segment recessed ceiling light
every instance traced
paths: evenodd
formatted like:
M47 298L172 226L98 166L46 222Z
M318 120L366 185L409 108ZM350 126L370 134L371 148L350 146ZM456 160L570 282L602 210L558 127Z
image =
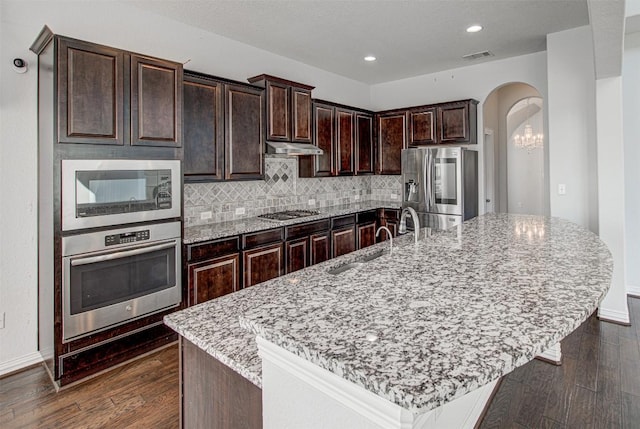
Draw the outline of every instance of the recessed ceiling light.
M369 55L364 57L364 60L368 62L371 62L376 60L376 57L372 55Z
M484 28L480 25L475 24L477 25L472 25L467 28L466 31L466 32L471 33L473 33L481 31Z

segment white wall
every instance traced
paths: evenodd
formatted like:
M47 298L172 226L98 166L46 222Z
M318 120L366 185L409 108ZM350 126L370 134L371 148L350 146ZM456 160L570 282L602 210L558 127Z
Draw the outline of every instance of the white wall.
M6 328L0 330L0 374L32 362L37 355L37 229L36 225L37 189L37 58L28 49L44 25L48 25L55 33L181 62L189 61L185 68L241 81L258 74L267 73L316 86L314 97L366 108L370 106L369 87L364 84L191 27L151 14L119 2L95 2L23 1L1 0L0 5L0 74L0 122L0 187L2 198L0 205L0 315L6 311ZM13 72L11 65L13 57L25 58L31 65L28 74L19 75Z
M626 36L622 76L623 94L623 118L625 173L625 205L626 231L625 235L626 261L626 279L628 292L640 296L640 167L640 130L639 126L640 112L640 81L639 77L640 65L640 33L634 33Z
M551 34L547 38L548 90L549 94L547 101L549 122L549 162L551 215L565 218L584 226L597 233L598 229L598 216L595 111L595 79L592 34L589 26ZM566 184L566 195L557 195L558 184Z

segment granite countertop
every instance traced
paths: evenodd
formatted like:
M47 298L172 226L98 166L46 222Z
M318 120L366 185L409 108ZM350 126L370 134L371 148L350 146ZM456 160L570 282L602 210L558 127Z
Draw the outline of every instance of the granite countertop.
M164 321L176 331L260 387L261 365L254 338L256 334L415 413L421 413L461 396L511 371L552 346L582 323L595 309L609 288L613 263L609 251L597 236L574 224L560 219L530 216L489 214L467 221L462 226L427 237L422 229L420 242L414 246L412 233L394 240L394 251L359 267L335 276L326 271L390 246L385 242L167 316ZM371 342L365 339L366 333L375 333L379 340Z
M391 208L398 209L402 206L400 201L366 201L366 202L332 206L323 208L309 208L309 210L316 210L320 214L280 222L276 222L255 217L233 221L213 223L193 226L185 228L183 236L183 243L188 244L217 239L241 234L255 232L290 225L324 219L332 217L380 208Z

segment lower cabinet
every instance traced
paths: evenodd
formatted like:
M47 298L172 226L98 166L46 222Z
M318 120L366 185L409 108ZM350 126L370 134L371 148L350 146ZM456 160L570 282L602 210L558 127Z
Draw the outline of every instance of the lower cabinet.
M326 232L314 234L310 236L310 265L314 265L331 259L331 249L330 244L331 236L328 230Z
M356 250L356 244L355 225L350 225L352 226L331 231L332 251L332 257L334 258L352 252Z
M193 305L234 292L240 289L240 259L238 253L232 254L196 263L188 264L188 270L189 288L192 293L190 296L189 305Z
M378 214L379 222L379 227L385 226L390 230L393 237L397 236L398 225L399 221L399 216L400 212L396 209L380 209ZM382 230L378 238L378 242L384 241L389 239L388 234L385 230Z
M290 273L304 268L308 266L309 256L309 237L304 237L298 239L285 242L286 273Z
M254 285L277 277L283 274L283 244L279 242L277 243L268 245L249 250L243 251L244 281L244 287L249 287Z
M371 223L359 224L357 226L357 248L360 249L370 246L376 243L376 235L375 237L376 229L376 222L369 222Z

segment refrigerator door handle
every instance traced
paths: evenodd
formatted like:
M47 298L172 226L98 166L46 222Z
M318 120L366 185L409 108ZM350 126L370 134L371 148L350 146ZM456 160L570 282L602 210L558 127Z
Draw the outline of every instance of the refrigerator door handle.
M427 211L431 212L432 210L433 199L432 192L433 185L432 182L432 167L433 159L431 150L428 150L425 158L426 164L425 172L426 176L425 181L425 195L427 203Z

